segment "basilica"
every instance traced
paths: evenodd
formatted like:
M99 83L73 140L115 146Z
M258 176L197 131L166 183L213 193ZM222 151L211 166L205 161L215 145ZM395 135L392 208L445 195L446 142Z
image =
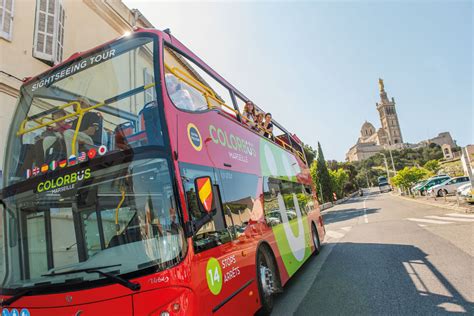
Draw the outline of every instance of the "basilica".
M389 99L385 90L383 80L379 78L379 85L380 101L376 103L376 109L378 110L380 119L381 127L377 129L371 123L366 121L361 127L360 136L354 146L352 146L346 154L346 161L358 161L366 159L389 147L392 149L400 149L404 147L404 145L398 117L396 110L394 98Z

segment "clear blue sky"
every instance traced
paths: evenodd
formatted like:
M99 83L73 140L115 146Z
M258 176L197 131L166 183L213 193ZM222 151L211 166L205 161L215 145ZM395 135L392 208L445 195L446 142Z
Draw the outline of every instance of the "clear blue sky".
M137 1L124 0L130 8L137 8L159 29L171 28L172 33L263 109L272 112L275 119L315 148L320 140L326 159L344 160L346 151L356 142L362 124L366 119L379 128L380 124L375 104L378 99L378 78L383 77L388 95L395 98L404 141L413 143L436 136L440 132L449 131L460 146L473 142L473 5L471 1L430 2L426 1L366 2L242 2L197 3Z

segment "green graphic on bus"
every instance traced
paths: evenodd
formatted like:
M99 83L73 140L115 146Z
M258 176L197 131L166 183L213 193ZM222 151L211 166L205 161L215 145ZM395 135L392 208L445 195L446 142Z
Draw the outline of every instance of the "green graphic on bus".
M277 194L278 209L282 222L272 228L282 260L289 276L293 275L311 255L311 248L310 231L307 218L300 208L296 194L287 194L285 200L281 193ZM267 141L261 139L260 148L260 160L262 176L266 177L270 177L287 181L296 182L297 178L296 176L301 170L297 161L293 156ZM286 208L285 202L293 207L289 210Z
M207 263L206 268L206 276L208 287L212 294L217 295L221 292L223 283L221 265L220 267L219 261L215 258L210 258Z

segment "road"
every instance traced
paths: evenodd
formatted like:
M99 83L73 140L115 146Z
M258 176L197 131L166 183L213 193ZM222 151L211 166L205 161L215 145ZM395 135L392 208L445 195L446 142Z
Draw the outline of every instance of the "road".
M474 263L474 215L457 213L451 210L429 206L405 200L389 194L379 194L374 191L363 197L358 197L336 206L324 214L327 236L321 253L307 262L286 285L283 293L278 295L276 299L273 315L377 315L398 314L402 315L425 314L444 314L452 312L474 314L474 281L473 277Z

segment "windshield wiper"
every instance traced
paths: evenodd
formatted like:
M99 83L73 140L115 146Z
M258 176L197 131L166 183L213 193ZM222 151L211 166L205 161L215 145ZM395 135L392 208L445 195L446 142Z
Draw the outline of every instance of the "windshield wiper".
M8 299L1 302L0 306L8 306L22 297L28 294L33 291L30 289L26 289L28 290L21 291L9 298Z
M96 273L104 277L133 291L138 291L141 287L139 283L135 283L118 276L111 273L100 270L113 267L121 266L121 264L111 265L98 267L86 268L82 269L70 270L62 272L54 272L47 274L41 276L54 276L71 274L83 272L88 273Z

